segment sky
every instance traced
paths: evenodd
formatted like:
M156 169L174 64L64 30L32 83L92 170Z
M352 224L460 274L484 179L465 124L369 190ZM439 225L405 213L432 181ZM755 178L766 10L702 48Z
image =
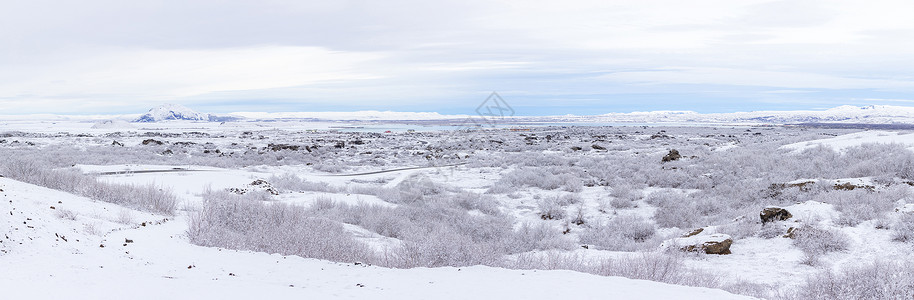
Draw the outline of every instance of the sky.
M356 110L431 111L448 114L469 114L495 90L521 115L595 114L661 110L689 110L707 113L764 110L817 110L843 105L914 105L914 1L724 0L720 1L614 0L584 1L346 1L271 0L243 1L0 0L0 114L137 114L163 103L181 104L203 112L223 113L241 111L352 111Z

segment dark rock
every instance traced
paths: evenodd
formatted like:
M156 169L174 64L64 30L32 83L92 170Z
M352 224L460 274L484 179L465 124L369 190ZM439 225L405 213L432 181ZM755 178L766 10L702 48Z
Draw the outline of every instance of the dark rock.
M680 243L684 242L681 247L680 250L688 252L703 252L707 254L726 255L731 254L730 247L734 241L727 235L721 234L714 234L712 235L707 235L695 236L687 238L678 239Z
M270 144L266 147L272 151L278 151L285 150L298 151L301 147L297 145L277 144L271 144L273 143Z
M662 158L662 162L666 162L678 160L682 157L679 152L675 149L671 149L667 155L666 155Z
M792 217L792 214L784 208L776 207L767 207L760 212L760 218L763 224L770 222L787 220Z
M164 143L164 142L153 139L146 139L141 142L142 145L163 145Z

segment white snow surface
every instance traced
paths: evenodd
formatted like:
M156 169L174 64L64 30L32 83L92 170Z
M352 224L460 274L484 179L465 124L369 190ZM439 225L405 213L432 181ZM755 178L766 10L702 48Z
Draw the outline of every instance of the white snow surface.
M842 135L830 138L795 143L782 146L781 148L798 152L822 146L830 147L837 151L843 151L848 148L870 143L892 144L890 143L901 144L909 148L914 148L914 133L903 134L898 132L888 131L864 131Z
M688 287L617 277L604 277L569 271L510 270L490 267L392 269L324 261L291 256L193 246L186 237L188 212L180 211L172 217L149 214L0 177L3 241L0 246L0 291L5 299L277 299L553 299L564 298L653 299L752 299L713 289ZM356 232L360 228L346 228Z

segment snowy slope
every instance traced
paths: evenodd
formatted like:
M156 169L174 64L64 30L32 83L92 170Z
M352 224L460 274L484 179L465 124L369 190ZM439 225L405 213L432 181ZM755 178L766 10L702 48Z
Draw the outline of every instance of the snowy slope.
M7 179L0 178L2 240L0 256L0 298L5 299L300 299L589 299L752 299L712 289L687 287L616 277L603 277L567 271L531 271L499 269L490 267L393 269L337 263L297 257L200 247L189 244L185 235L187 221L186 212L180 212L174 217L156 216Z
M819 146L827 146L839 151L852 147L858 146L869 143L890 144L899 144L914 150L914 134L903 134L898 132L878 131L864 131L855 133L847 134L825 139L814 140L795 143L782 146L781 148L791 150L795 152L801 152L805 150L815 148Z

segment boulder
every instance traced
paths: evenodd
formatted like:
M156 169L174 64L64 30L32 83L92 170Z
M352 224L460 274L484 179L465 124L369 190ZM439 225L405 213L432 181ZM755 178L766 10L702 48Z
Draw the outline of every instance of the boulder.
M767 207L763 209L760 213L760 217L763 224L770 222L786 220L794 216L790 212L783 208L777 207Z
M234 187L227 189L229 192L237 194L242 195L254 190L259 190L264 191L272 195L279 195L279 191L275 188L268 182L262 179L258 179L242 188L236 188Z
M723 234L711 234L709 235L696 235L688 237L672 239L672 244L676 246L679 250L689 252L702 252L708 254L724 255L731 254L730 247L732 245L733 241L729 235Z
M163 141L159 141L154 139L146 139L141 142L143 146L144 145L163 145L164 143Z
M666 162L678 160L682 157L679 152L675 149L671 149L667 155L666 155L662 158L662 162Z

